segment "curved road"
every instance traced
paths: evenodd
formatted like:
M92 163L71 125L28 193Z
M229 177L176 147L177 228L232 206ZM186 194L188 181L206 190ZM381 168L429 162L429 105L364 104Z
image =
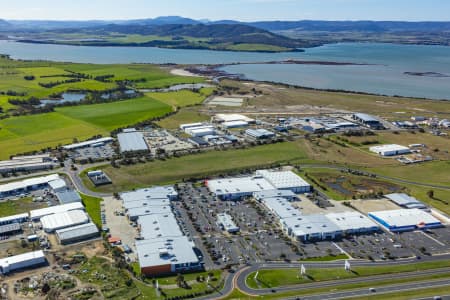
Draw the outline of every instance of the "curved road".
M225 277L224 286L220 292L197 298L203 300L225 298L232 293L235 288L250 296L256 296L272 294L272 289L256 289L249 288L246 284L246 279L248 275L258 270L265 269L271 269L294 268L299 270L302 264L307 268L332 268L344 266L344 261L336 261L332 262L305 262L285 263L281 262L261 263L242 267L234 273L226 273ZM414 281L414 277L450 273L450 267L448 268L434 269L417 272L409 272L369 276L339 280L327 281L294 285L282 287L274 288L276 292L302 291L300 290L329 287L331 288L344 284L367 282L368 278L376 280L384 280L406 278L410 278ZM336 292L304 297L301 299L336 299L360 295L363 296L368 294L368 288L361 288L363 289ZM362 260L351 260L352 266L379 266L402 265L419 261L415 258L392 261L382 261L374 262ZM377 287L377 293L382 291L389 292L411 290L410 286L401 283L390 286ZM422 259L422 261L446 261L450 260L450 254L433 256ZM420 281L412 283L414 287L419 286L424 289L430 281ZM446 280L444 284L439 285L439 286L450 285L450 280ZM438 286L434 282L432 286ZM425 284L423 286L419 282Z

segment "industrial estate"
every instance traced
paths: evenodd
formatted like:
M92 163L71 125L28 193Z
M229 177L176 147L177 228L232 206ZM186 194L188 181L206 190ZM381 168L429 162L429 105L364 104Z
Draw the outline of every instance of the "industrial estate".
M155 65L143 64L105 65L16 60L0 56L0 299L396 299L423 297L438 299L447 294L450 282L450 102L309 89L274 83L252 81L220 71L220 65Z

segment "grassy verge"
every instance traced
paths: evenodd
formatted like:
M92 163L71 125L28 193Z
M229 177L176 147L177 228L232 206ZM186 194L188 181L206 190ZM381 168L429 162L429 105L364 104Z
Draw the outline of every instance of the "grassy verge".
M258 279L261 285L261 288L272 288L297 284L324 281L335 280L349 278L362 277L385 274L390 274L406 272L413 272L423 270L441 268L450 266L450 262L431 262L402 265L383 266L363 267L353 267L351 272L347 272L342 268L312 269L307 269L305 278L299 278L299 270L297 269L259 270ZM257 284L254 280L255 273L252 273L247 277L246 282L248 286L255 289L259 288Z
M285 299L289 297L312 295L326 293L330 293L330 287L323 287L325 288L320 288L303 290L286 292L277 293L265 295L257 296L250 296L242 293L237 290L234 290L233 293L223 299L224 300L269 299L273 300L278 299ZM349 290L367 288L375 288L387 285L393 284L410 283L412 278L403 278L401 279L394 279L381 281L369 282L371 281L352 284L345 284L333 287L332 292L346 291ZM434 279L439 279L450 278L450 274L440 274L429 276L420 276L414 277L414 281L426 281ZM388 297L384 298L378 298L375 296L381 296L384 294L374 294L375 299L392 299ZM436 289L436 294L446 289ZM368 299L366 298L357 298L360 299ZM411 299L410 297L405 299ZM404 292L398 293L403 294Z
M25 197L27 198L22 198L14 200L9 200L0 202L0 217L3 217L18 214L29 212L31 210L42 208L47 206L48 205L44 202L33 202L31 197Z
M100 198L98 198L90 196L84 194L80 194L84 205L86 209L87 212L92 220L93 223L97 225L97 227L101 228L102 227L101 218L101 209L100 205L101 201L104 201Z
M312 258L303 259L300 261L316 261L314 262L321 261L332 261L337 260L348 259L348 256L345 254L338 254L340 255L331 256L333 255L320 257Z

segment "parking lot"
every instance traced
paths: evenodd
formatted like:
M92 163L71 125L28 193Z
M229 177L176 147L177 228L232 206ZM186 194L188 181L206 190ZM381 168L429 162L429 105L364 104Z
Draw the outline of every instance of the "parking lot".
M341 250L329 241L323 241L307 244L292 241L284 235L278 225L278 220L260 204L251 199L237 202L217 200L206 188L200 185L180 184L179 189L180 200L175 207L175 212L186 235L191 236L200 250L205 254L205 267L223 267L227 265L233 265L280 260L294 261L307 258L340 254ZM220 213L226 213L230 215L235 223L240 229L239 233L231 234L222 230L216 223L216 216Z

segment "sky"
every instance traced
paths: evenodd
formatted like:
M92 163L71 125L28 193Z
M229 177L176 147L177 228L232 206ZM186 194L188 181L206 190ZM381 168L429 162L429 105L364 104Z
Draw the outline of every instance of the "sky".
M159 16L178 15L198 19L208 19L213 20L230 19L246 21L265 20L302 20L306 19L315 20L393 20L416 21L450 21L450 0L444 0L0 0L0 18L7 19L83 20L102 19L110 20L127 19L153 18Z

